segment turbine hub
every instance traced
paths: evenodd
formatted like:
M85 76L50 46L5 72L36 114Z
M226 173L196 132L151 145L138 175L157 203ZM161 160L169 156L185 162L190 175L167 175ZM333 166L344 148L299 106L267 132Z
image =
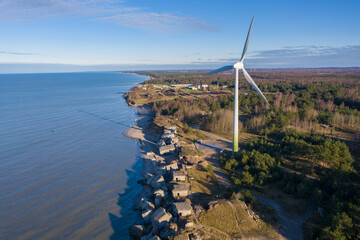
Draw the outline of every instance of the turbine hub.
M237 62L232 66L236 69L240 69L244 68L243 62L242 61L241 62Z

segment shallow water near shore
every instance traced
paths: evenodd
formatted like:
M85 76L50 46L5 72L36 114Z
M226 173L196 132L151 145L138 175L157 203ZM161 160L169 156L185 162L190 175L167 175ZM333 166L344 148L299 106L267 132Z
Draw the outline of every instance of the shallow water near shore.
M138 216L132 209L135 199L142 187L136 182L140 177L142 165L138 143L134 140L124 136L130 125L134 124L136 116L135 109L128 106L121 96L137 83L146 80L146 77L133 74L111 73L93 73L25 74L0 74L0 228L0 239L129 239L128 226L135 222Z

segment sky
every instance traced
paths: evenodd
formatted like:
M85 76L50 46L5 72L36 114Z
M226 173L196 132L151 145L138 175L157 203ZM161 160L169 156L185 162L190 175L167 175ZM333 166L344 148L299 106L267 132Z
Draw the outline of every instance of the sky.
M52 72L118 70L144 70L209 69L231 64L239 60L252 17L255 16L250 42L244 65L248 68L305 68L328 67L360 67L360 1L356 0L297 1L293 0L254 0L250 1L234 0L113 0L0 0L0 73Z

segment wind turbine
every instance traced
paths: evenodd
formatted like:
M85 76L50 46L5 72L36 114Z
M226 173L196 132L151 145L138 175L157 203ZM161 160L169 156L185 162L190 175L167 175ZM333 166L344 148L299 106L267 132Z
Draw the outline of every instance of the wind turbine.
M235 70L235 77L234 98L234 106L233 127L233 150L234 152L238 152L238 86L239 88L238 79L238 74L240 69L244 75L245 78L250 84L260 95L266 102L268 104L269 104L267 100L256 84L248 73L245 69L243 63L247 50L249 43L254 17L253 18L251 22L246 41L244 47L242 55L239 61L232 65L222 67L218 69L212 71L206 74L207 75L221 72L233 69Z

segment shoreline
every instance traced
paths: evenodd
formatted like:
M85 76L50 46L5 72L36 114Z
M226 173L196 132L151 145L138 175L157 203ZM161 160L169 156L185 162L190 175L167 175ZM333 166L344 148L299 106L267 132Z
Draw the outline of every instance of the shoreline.
M147 138L146 134L144 130L151 122L153 118L153 113L149 107L144 105L140 106L129 106L132 107L136 107L137 111L136 116L137 114L137 120L135 124L129 129L126 131L124 135L129 138L131 138L137 140L140 146L141 157L143 162L142 176L145 177L145 174L153 172L152 165L150 161L146 161L148 158L147 152L151 151L156 149L149 149L150 147L145 145L143 141L148 141Z
M165 208L170 194L168 187L165 183L162 170L160 170L158 164L155 163L156 161L164 158L158 154L158 151L156 143L157 138L150 132L148 126L151 124L154 117L154 113L150 107L146 105L140 105L138 106L130 106L137 108L137 121L131 128L126 131L125 136L137 140L140 146L140 155L142 163L141 177L137 183L141 185L142 188L135 201L135 211L140 210L141 221L134 222L129 229L129 233L132 239L160 240L159 235L166 237L177 233L165 223L171 224L173 217ZM165 220L161 218L168 218Z
M126 103L129 107L136 108L136 121L135 123L131 128L126 131L124 135L129 138L131 138L137 140L140 146L141 157L143 166L142 168L142 172L141 173L142 177L145 177L146 173L151 172L153 172L152 165L150 161L146 161L147 157L147 150L148 150L142 142L146 139L144 130L151 122L154 116L154 114L148 105L130 105L125 97L124 99ZM134 87L138 86L144 82L137 82ZM140 75L144 76L149 78L146 80L151 80L151 76L145 75ZM129 91L131 90L130 88Z

